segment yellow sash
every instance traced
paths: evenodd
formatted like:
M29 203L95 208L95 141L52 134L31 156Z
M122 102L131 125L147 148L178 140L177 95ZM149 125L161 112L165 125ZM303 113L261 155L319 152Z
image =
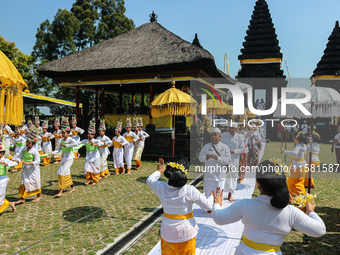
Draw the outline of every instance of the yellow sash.
M57 133L55 133L54 136L56 139L61 139L62 137L63 136Z
M106 142L101 140L102 143L103 141L104 145L97 147L100 148L104 148L109 147L104 143Z
M50 141L50 138L46 137L42 137L42 142L46 142Z
M171 219L186 219L193 218L193 212L191 212L185 215L170 214L164 213L164 217Z
M20 130L21 134L26 134L26 130Z
M276 245L278 246L265 244L255 242L248 239L243 235L243 243L247 246L255 250L258 250L268 252L276 252L280 250L281 245Z
M125 136L125 139L129 142L133 141L134 139L134 137L130 136Z
M72 130L72 135L74 136L78 136L78 132L74 130Z
M305 161L305 159L303 158L294 158L293 156L292 160L294 161L298 161L296 162L301 161Z
M320 155L316 153L312 153L312 155L318 156Z
M113 146L114 144L114 148L122 148L123 146L118 142L114 141Z

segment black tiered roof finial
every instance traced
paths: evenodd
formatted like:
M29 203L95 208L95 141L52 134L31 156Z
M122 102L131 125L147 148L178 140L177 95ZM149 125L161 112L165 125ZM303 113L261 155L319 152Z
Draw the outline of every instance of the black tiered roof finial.
M327 44L325 51L324 49L324 54L322 57L312 75L318 79L321 76L335 76L339 76L339 80L340 78L340 49L339 45L340 39L340 32L339 21L336 21L335 26L331 34L328 39L329 40Z
M153 10L152 14L149 15L150 19L150 22L157 22L157 19L158 17L154 12Z
M192 43L192 44L197 46L201 48L203 48L199 41L197 34L198 33L195 33L195 37Z
M241 52L242 54L237 58L241 61L242 68L237 76L242 77L284 77L283 72L280 68L282 58L282 54L280 51L279 43L269 10L267 2L264 0L257 0L254 9L246 35Z

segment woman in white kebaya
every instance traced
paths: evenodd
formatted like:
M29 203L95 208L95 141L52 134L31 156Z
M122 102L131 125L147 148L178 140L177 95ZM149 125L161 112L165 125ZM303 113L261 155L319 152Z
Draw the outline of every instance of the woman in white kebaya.
M198 227L193 216L193 204L196 203L204 210L211 211L213 201L212 200L212 194L208 199L192 185L186 185L187 177L186 175L189 167L189 163L187 159L181 156L174 157L165 167L163 159L159 159L159 162L157 166L157 171L148 177L147 182L148 186L156 193L160 200L164 211L164 215L161 226L161 255L186 254L195 254L196 238L198 231ZM158 180L164 172L164 176L169 179L168 183L160 181Z
M73 148L77 146L78 144L75 140L71 138L69 134L70 130L68 118L62 116L62 122L61 126L62 138L59 147L54 151L49 154L52 155L61 155L61 164L57 172L58 176L58 182L59 192L54 197L61 197L63 193L63 190L70 186L71 190L67 193L75 192L75 187L74 189L71 173L71 167L73 163L75 157L73 152Z
M90 183L92 179L92 185L96 185L100 178L100 154L98 149L100 149L97 147L104 145L100 140L94 139L95 133L95 122L91 120L90 125L88 131L88 139L83 140L79 142L82 143L86 146L86 158L84 167L84 171L86 176L87 181L88 180L85 184L86 186L90 184Z
M305 213L294 206L289 204L289 193L284 175L279 175L272 171L260 171L265 166L269 169L274 169L276 165L267 160L261 163L256 178L260 196L252 199L245 199L237 201L228 207L222 209L223 193L218 189L214 195L213 218L216 224L221 225L229 224L241 220L244 225L243 237L243 241L236 250L235 255L282 255L280 248L284 241L284 237L294 229L312 237L320 237L326 233L326 229L323 221L315 212L315 203L311 204L307 203L306 209Z
M124 161L124 151L123 147L130 143L121 135L122 125L122 121L119 121L115 129L115 136L112 140L114 149L113 150L113 160L115 171L116 172L115 175L119 175L119 173L124 174L125 174Z

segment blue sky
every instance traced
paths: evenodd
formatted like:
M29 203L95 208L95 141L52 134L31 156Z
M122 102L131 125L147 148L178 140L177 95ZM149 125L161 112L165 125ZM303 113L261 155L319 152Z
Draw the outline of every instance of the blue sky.
M193 40L194 34L198 33L199 39L203 47L212 53L219 68L223 70L224 53L228 54L230 65L230 74L233 78L237 73L240 66L238 58L256 0L213 0L209 1L197 0L174 0L170 1L150 0L125 0L126 16L134 20L136 27L149 21L149 14L154 10L158 17L158 22L166 28L189 42ZM278 37L281 48L288 62L292 78L310 77L322 55L329 37L334 27L336 20L340 20L340 1L336 0L267 0ZM7 40L16 42L18 48L26 53L31 53L35 40L35 36L38 26L46 19L52 20L58 9L70 9L74 0L0 0L2 12L0 16L0 34ZM287 76L286 68L283 64L284 71Z

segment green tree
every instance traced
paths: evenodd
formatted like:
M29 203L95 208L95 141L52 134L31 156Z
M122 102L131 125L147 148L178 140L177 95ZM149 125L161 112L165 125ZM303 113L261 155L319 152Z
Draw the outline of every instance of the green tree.
M33 48L32 54L40 65L46 62L55 60L94 45L95 44L104 41L128 31L135 27L134 22L125 16L125 2L122 0L75 0L70 11L59 9L52 22L47 20L40 24L36 36L36 42ZM75 90L71 90L67 88L58 86L50 79L38 76L39 81L39 85L42 91L47 92L44 88L48 88L49 95L66 100L75 101ZM80 94L80 101L84 107L84 114L88 115L93 113L93 109L94 93L82 91ZM55 107L50 110L56 115L61 115L70 110L69 108L59 107ZM49 88L53 85L53 89Z

